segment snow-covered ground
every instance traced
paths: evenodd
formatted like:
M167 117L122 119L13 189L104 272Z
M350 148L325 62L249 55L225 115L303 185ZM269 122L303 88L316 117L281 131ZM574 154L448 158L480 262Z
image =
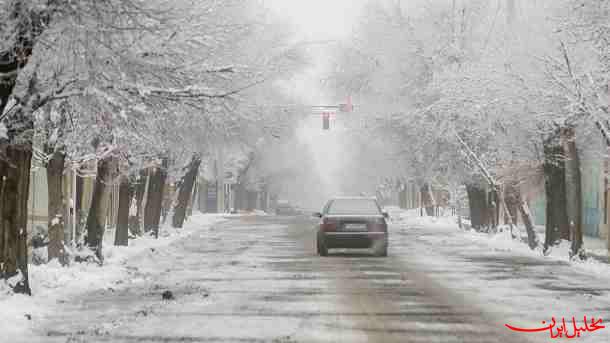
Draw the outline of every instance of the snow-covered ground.
M25 333L32 329L31 323L25 317L39 318L54 312L54 308L59 301L72 295L84 293L92 290L112 288L118 282L126 278L128 269L126 263L129 259L148 250L160 248L196 232L206 231L214 224L224 220L227 215L196 214L187 221L182 229L174 229L169 225L163 226L160 230L158 239L148 236L141 237L129 241L129 247L119 247L111 245L114 239L112 231L107 232L104 238L103 254L105 258L103 266L92 263L74 263L68 267L63 267L55 260L43 265L30 265L29 270L30 285L32 289L33 296L18 295L12 294L6 284L0 281L0 332L7 337L24 337Z
M409 244L410 252L405 258L411 263L421 266L445 285L463 296L470 303L478 303L498 320L517 327L532 328L541 327L542 320L550 323L553 316L559 321L564 317L571 324L573 316L581 326L584 316L602 318L604 322L610 321L610 265L594 259L583 261L569 259L569 244L564 243L554 248L548 256L543 255L541 249L532 250L523 242L512 239L508 231L490 234L458 229L455 217L420 217L416 212L390 209L393 215L394 246L405 244L404 239L416 240L415 244ZM583 335L578 342L610 342L610 328Z
M458 229L454 218L419 217L417 212L389 208L391 214L389 258L380 258L343 252L324 258L315 255L315 223L304 218L249 215L234 215L232 220L210 227L226 216L195 215L182 231L165 228L159 241L145 238L133 241L129 248L107 247L105 266L81 264L66 268L51 264L31 268L34 297L10 295L4 290L0 298L0 332L21 342L141 342L145 341L294 342L405 342L546 342L549 333L512 333L503 324L527 328L540 327L543 320L576 318L580 325L584 316L610 320L610 267L597 261L571 262L562 246L548 256L531 250L505 233L491 235ZM585 333L577 341L587 343L610 342L610 329L604 329ZM161 293L171 289L177 298L172 301L162 301Z
M523 227L517 235L521 235L521 240L513 239L510 232L507 227L501 227L500 231L493 233L483 233L468 229L459 231L463 233L464 237L474 242L488 245L490 249L497 251L514 252L515 254L554 260L559 261L564 261L570 264L575 268L610 277L610 264L598 260L603 256L608 256L608 250L604 248L603 243L598 240L590 238L585 238L584 245L585 251L589 254L597 256L598 258L590 258L584 261L570 259L570 242L566 241L562 241L558 246L552 247L547 256L543 256L541 245L532 251L524 242L526 238ZM435 217L419 216L419 210L402 210L396 207L390 207L385 209L391 214L394 223L402 227L417 227L442 228L448 228L452 230L458 230L457 222L457 218L451 216L439 217ZM543 228L538 228L538 240L544 242L544 233Z

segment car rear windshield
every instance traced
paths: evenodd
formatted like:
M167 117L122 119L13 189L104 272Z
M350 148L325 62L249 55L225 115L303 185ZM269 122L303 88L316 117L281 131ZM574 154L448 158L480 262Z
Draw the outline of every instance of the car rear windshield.
M367 199L337 199L332 201L328 209L328 214L335 215L345 214L350 215L356 215L360 214L365 215L377 215L381 213L375 201Z

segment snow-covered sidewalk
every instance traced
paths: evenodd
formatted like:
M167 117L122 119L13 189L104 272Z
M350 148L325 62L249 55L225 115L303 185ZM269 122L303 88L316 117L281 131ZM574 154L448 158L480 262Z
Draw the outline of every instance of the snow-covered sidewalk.
M394 210L391 234L391 246L398 250L402 246L410 248L408 255L404 257L407 262L424 268L428 274L445 286L459 293L469 303L479 303L494 319L517 327L530 328L542 327L541 321L551 322L553 316L559 321L564 317L570 324L573 316L581 325L584 317L602 318L605 323L610 319L610 265L591 259L584 261L570 261L567 246L559 246L548 256L544 256L540 250L530 250L526 244L512 239L509 232L490 234L459 230L454 217L420 217L412 212ZM596 332L583 334L578 342L610 342L610 329L604 329ZM540 332L532 335L544 338L549 332Z
M211 228L213 224L223 221L227 215L207 214L195 214L187 221L182 229L175 229L167 225L161 228L158 239L148 236L140 237L129 241L129 247L117 247L112 245L112 236L111 232L105 236L103 253L105 258L103 266L92 263L75 263L68 267L63 267L55 260L43 265L30 265L29 275L33 296L18 295L11 292L4 282L0 281L0 331L3 337L22 337L32 329L32 318L39 318L53 313L58 302L65 298L99 289L109 289L126 278L128 274L128 268L127 263L129 259L146 251L166 246L180 239L195 233L205 232Z
M401 227L425 227L448 228L452 230L457 230L463 233L465 237L475 242L486 245L491 249L522 254L527 256L538 257L559 261L564 261L570 264L575 268L589 271L594 274L600 273L605 275L610 276L610 263L603 258L608 256L608 251L604 247L604 242L602 240L584 237L584 247L587 253L590 258L584 261L576 260L571 260L569 254L570 249L569 242L564 241L559 246L553 247L546 257L543 255L541 246L532 251L525 242L526 239L524 230L521 230L521 241L512 238L510 233L506 227L503 227L501 231L494 233L484 233L469 229L464 230L460 230L457 225L457 219L451 216L443 217L434 217L420 216L418 210L402 210L391 206L389 210L392 214L393 222ZM544 230L538 227L539 240L544 241Z

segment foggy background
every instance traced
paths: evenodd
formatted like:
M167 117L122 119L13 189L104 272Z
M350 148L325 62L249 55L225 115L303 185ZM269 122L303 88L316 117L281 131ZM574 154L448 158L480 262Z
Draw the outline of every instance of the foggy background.
M338 113L331 117L331 130L322 130L321 114L313 111L303 113L297 126L296 135L290 144L292 148L286 149L268 162L286 165L294 172L294 177L288 178L279 183L282 198L311 209L319 209L329 197L337 195L357 195L364 192L368 195L374 195L376 179L373 175L363 178L360 172L371 167L366 159L362 159L362 148L355 136L361 122L362 113L357 108L353 113ZM325 86L324 79L332 67L335 46L347 42L366 1L337 0L333 1L268 0L263 2L279 16L289 22L295 30L293 37L294 43L306 45L306 51L311 64L290 80L276 83L277 87L295 101L307 105L336 105L347 101L347 95L333 94L333 90Z

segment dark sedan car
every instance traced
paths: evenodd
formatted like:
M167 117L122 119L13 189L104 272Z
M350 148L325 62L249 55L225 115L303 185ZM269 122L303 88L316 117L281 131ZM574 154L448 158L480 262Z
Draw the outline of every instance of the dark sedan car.
M313 214L321 219L317 233L317 253L322 256L327 256L329 248L372 248L378 256L387 256L388 242L387 218L388 214L382 211L375 198L351 197L349 198L335 198L327 202L322 212Z

